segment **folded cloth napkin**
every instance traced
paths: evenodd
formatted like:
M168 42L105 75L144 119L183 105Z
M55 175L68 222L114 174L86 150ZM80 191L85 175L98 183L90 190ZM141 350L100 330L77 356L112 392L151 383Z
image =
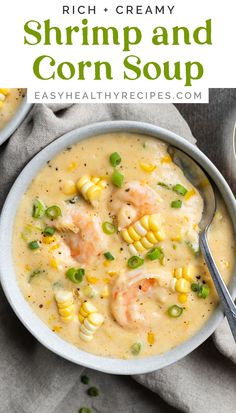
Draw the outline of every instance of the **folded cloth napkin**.
M7 302L2 291L0 289L0 413L63 413L78 412L79 406L90 405L94 412L109 413L137 413L172 412L176 411L155 395L161 396L168 404L184 412L199 413L231 413L235 410L236 402L235 368L236 356L235 347L228 327L225 321L218 328L214 336L214 342L209 340L191 354L173 365L150 374L135 376L136 383L128 378L108 375L90 370L89 375L92 383L100 387L101 395L96 399L89 399L85 394L86 387L80 383L80 375L85 369L66 361L47 350L30 335L17 319ZM1 183L0 190L0 209L11 185L27 162L41 149L61 135L77 127L105 120L136 120L148 122L164 127L173 131L195 144L194 139L187 124L173 105L134 104L122 105L36 105L21 126L4 146L0 148ZM153 391L148 393L139 383Z

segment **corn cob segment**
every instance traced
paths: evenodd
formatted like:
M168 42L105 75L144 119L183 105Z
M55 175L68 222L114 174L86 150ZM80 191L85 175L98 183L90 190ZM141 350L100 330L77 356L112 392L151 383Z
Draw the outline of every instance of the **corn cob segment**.
M6 99L7 96L9 92L9 89L4 88L0 88L0 108L2 108Z
M103 190L106 186L106 181L101 178L97 177L93 177L86 175L85 175L78 180L76 185L79 191L82 195L84 199L92 204L99 199L101 195Z
M55 295L55 299L57 304L59 314L60 314L61 319L64 323L68 323L74 319L75 311L74 300L72 292L68 291L59 290Z
M142 253L151 248L160 241L164 240L165 236L164 232L161 228L160 217L158 214L153 214L151 215L146 215L127 228L121 231L122 238L129 244L129 249L132 254Z
M94 337L95 332L100 328L104 321L104 319L103 315L98 312L96 308L92 303L88 302L84 302L81 306L79 312L80 329L79 334L80 338L84 341L87 342L91 341Z
M173 277L170 282L169 289L173 292L177 292L183 295L184 294L188 294L190 291L190 286L193 279L194 274L194 270L193 266L189 265L188 265L184 267L175 268L173 272ZM183 296L181 299L182 300Z

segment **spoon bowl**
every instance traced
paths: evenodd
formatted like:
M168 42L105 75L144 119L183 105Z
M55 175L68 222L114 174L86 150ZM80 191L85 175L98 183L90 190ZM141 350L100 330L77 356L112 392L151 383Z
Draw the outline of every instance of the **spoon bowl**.
M209 247L207 236L207 232L216 212L216 200L214 187L209 178L196 161L193 160L190 156L178 149L172 146L169 146L168 151L174 163L181 168L186 177L199 192L203 200L203 211L201 220L199 224L200 231L199 238L199 245L209 270L222 305L225 315L227 318L235 341L236 343L236 307L231 296L217 267Z
M203 212L201 221L199 224L200 230L202 231L209 227L214 217L216 210L216 206L215 187L213 190L213 184L210 180L206 174L198 164L189 156L185 153L178 149L172 146L169 146L168 151L173 161L184 173L186 177L193 185L199 192L203 200Z

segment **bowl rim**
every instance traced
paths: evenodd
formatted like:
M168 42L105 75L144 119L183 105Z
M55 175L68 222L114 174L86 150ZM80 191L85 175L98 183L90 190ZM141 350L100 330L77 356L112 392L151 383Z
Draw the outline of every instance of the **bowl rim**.
M30 111L33 106L33 104L28 103L27 100L27 92L26 94L13 116L9 121L3 128L4 129L0 129L0 145L2 145L15 131L21 124Z
M105 134L122 132L142 134L156 138L182 149L199 163L215 182L222 195L225 202L234 227L234 233L236 233L236 204L235 199L226 181L211 161L195 146L180 136L166 129L148 123L131 121L105 121L82 127L69 132L52 142L37 154L25 167L17 178L10 191L3 206L0 223L0 270L1 284L8 301L19 319L37 340L48 349L66 359L77 364L107 373L127 375L134 374L142 374L163 368L179 360L191 352L201 344L212 334L223 317L222 310L219 305L212 316L196 334L178 346L165 353L138 359L119 359L99 356L83 351L67 342L51 331L47 325L34 313L30 306L24 298L18 285L13 263L12 250L12 235L16 209L23 195L33 178L46 163L50 159L67 147L90 137ZM236 277L232 277L229 288L234 299L236 295Z

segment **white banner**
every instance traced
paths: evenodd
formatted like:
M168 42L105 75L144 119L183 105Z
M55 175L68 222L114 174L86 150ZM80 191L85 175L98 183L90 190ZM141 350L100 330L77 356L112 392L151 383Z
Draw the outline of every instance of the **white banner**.
M0 80L3 87L29 87L28 99L33 102L51 101L55 102L70 101L102 101L118 102L122 101L173 102L205 102L208 98L208 88L236 87L235 28L236 1L230 0L224 3L211 0L200 0L193 2L188 0L156 1L142 2L135 0L128 2L114 0L95 2L91 0L84 0L78 4L70 0L41 0L37 2L30 0L9 0L1 5L0 45L1 51ZM66 91L72 91L73 98L66 97ZM61 97L59 93L65 92Z

